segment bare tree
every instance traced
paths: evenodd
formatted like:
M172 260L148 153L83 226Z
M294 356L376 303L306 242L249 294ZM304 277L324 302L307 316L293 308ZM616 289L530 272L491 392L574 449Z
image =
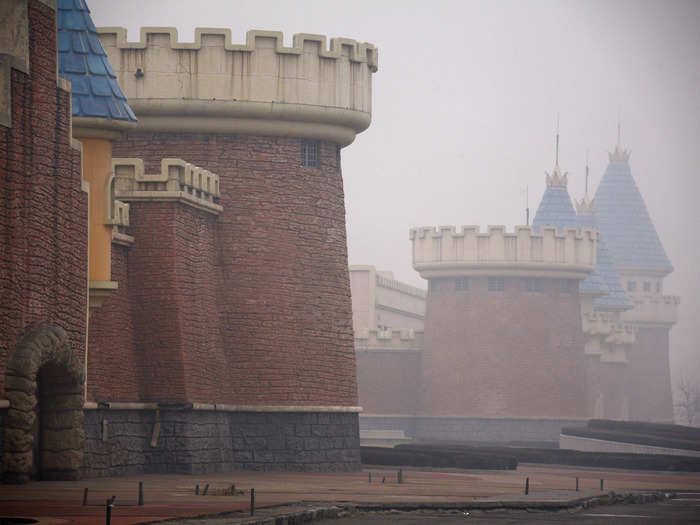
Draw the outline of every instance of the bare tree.
M676 400L675 407L681 423L685 423L691 426L700 424L700 385L692 381L686 376L682 376L679 381L677 387L677 391L678 395Z

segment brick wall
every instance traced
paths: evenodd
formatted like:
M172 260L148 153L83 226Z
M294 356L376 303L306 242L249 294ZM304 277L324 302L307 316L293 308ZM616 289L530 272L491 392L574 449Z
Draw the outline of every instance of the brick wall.
M486 278L469 278L469 291L455 292L455 281L448 279L440 283L441 292L428 295L423 358L423 413L433 415L461 415L491 417L543 416L551 418L584 416L586 402L583 343L577 287L572 287L570 292L560 292L559 280L543 280L542 292L525 292L522 279L505 279L503 292L488 291Z
M318 169L300 167L300 139L226 135L130 133L126 140L114 144L113 156L144 158L146 173L159 172L162 157L178 157L220 175L222 214L216 220L215 237L198 238L180 230L190 227L189 218L176 217L173 210L150 203L132 207L132 233L136 238L129 265L135 325L140 354L160 352L157 366L144 368L144 383L152 386L146 397L184 398L221 403L272 405L356 405L357 399L346 242L344 199L337 145L321 141ZM193 317L189 328L180 322L188 321L182 308L183 300L205 308L202 316L218 317L221 344L212 336L212 325L192 334L205 317ZM175 274L164 270L168 258L185 280L178 288ZM194 283L202 273L217 278L203 287ZM169 361L186 363L187 375L170 368ZM186 257L178 257L173 250L179 241ZM216 310L211 306L211 294L216 293ZM202 360L213 349L214 358ZM142 211L153 216L138 218ZM167 382L167 392L158 385Z
M28 2L30 69L29 75L12 69L12 128L0 127L0 328L0 371L4 372L5 365L16 343L29 324L44 321L50 322L66 330L76 352L83 358L85 343L87 297L87 194L81 190L81 154L70 146L70 94L56 88L56 27L55 12L37 0ZM0 374L0 398L4 390L4 373Z
M630 403L630 420L673 421L673 405L670 378L669 351L669 329L662 327L639 327L636 337L636 342L628 353L629 367L627 386Z
M419 393L421 356L421 352L396 352L362 351L356 353L359 397L360 405L365 413L374 414L416 414Z
M118 282L118 288L101 307L91 313L89 331L87 400L92 401L110 400L135 401L140 399L140 384L138 370L139 358L135 348L135 339L133 315L130 297L131 286L128 271L130 256L130 248L122 245L112 244L111 259L111 280Z

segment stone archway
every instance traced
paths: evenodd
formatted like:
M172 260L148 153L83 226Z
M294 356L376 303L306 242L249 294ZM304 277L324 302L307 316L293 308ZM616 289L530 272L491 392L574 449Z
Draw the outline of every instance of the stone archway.
M82 365L71 348L68 335L62 328L44 323L29 328L16 346L7 364L5 375L5 392L10 404L6 417L3 462L4 481L8 483L23 483L33 479L79 479L83 458L83 444L84 440L83 415L84 374Z

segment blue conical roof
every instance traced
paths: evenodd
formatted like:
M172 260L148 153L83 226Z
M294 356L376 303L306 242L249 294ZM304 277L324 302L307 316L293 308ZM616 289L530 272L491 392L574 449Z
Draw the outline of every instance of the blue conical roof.
M596 292L606 294L594 299L594 309L605 310L626 310L633 306L626 294L622 285L604 238L601 233L598 240L596 248L596 265L593 272L580 282L579 288L580 292ZM589 204L589 211L577 215L579 226L586 228L599 229L592 205Z
M652 222L643 199L632 176L628 160L630 154L622 150L618 144L615 152L610 155L610 162L597 189L595 196L597 220L601 234L605 239L616 267L633 267L670 273L673 269Z
M561 174L558 164L556 165L551 175L547 174L547 187L535 215L532 225L534 230L538 232L542 226L552 226L560 228L567 227L578 227L577 218L569 195L567 189L567 174Z
M72 117L92 117L131 122L135 122L136 118L116 80L116 75L111 66L90 16L90 12L84 0L58 0L58 30L59 74L72 83Z

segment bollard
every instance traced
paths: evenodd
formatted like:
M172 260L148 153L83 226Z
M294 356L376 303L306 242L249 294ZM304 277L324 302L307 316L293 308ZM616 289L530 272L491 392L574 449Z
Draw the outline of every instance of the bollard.
M578 491L579 491L579 479L580 478L576 477L576 486L575 490Z
M195 488L195 495L199 495L199 485L197 484Z
M143 482L139 480L138 487L138 501L137 505L139 506L143 506Z
M231 487L231 495L234 496L235 496L236 492L236 488L235 484L232 484Z
M526 478L525 489L525 495L528 495L529 493L529 477Z
M600 482L600 491L603 491L604 489L604 481L601 477Z
M385 475L382 479L382 483L385 483L386 479Z
M368 472L368 482L371 483L372 481L372 477L371 472Z
M254 517L255 511L255 489L251 487L250 494L250 515Z
M110 525L111 523L111 516L112 504L109 498L106 501L106 525Z
M206 484L203 490L202 495L205 496L207 494L209 486L209 484Z
M397 481L399 484L403 483L403 474L401 469L400 469L397 474Z
M87 505L88 494L88 490L87 486L84 490L83 497L82 505L85 506Z

